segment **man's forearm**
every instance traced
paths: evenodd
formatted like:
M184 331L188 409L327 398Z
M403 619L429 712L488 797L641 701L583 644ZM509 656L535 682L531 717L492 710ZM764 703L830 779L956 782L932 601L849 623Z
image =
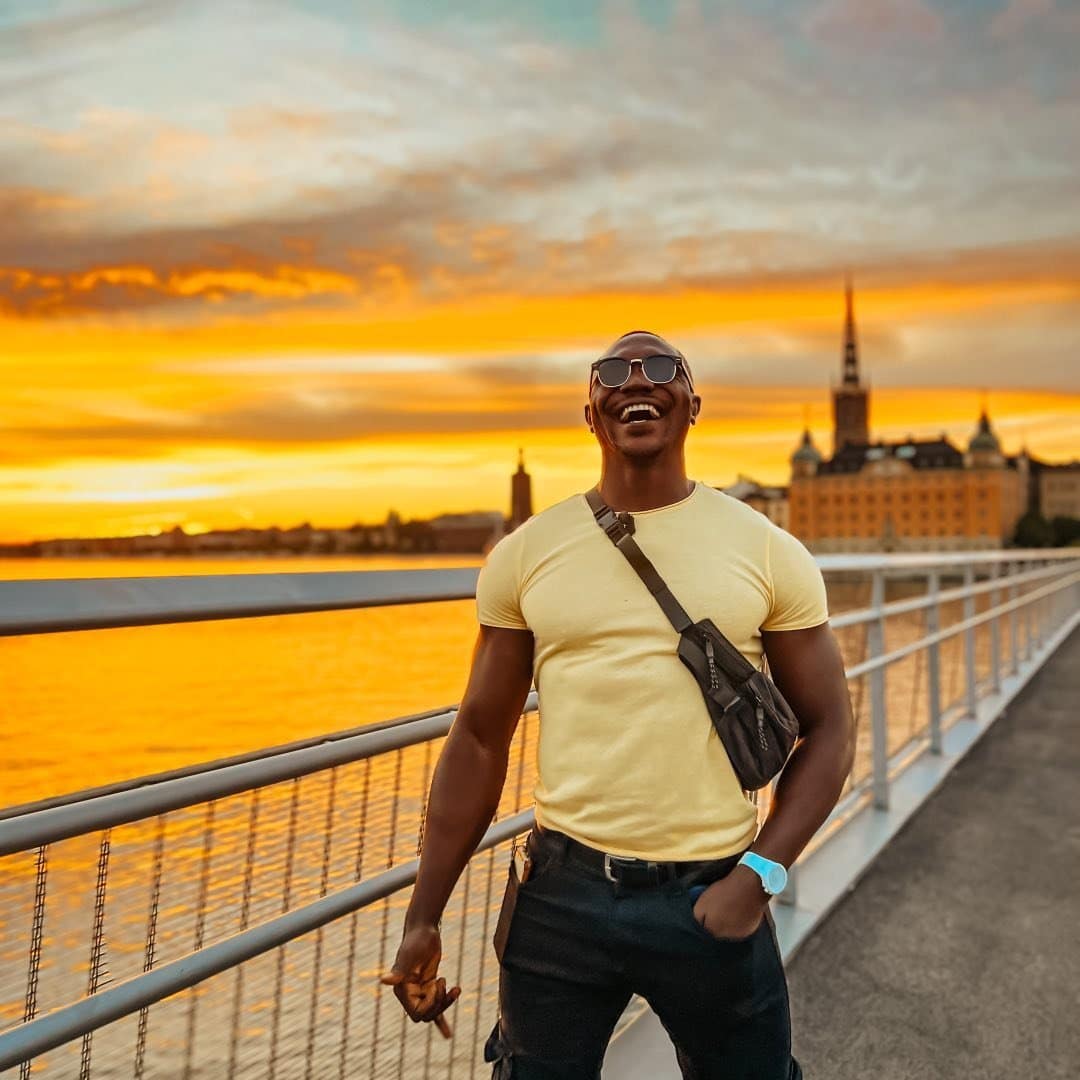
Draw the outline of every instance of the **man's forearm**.
M438 923L455 884L495 814L506 775L508 751L497 752L483 746L459 721L451 731L437 764L430 791L418 877L406 917L406 930L415 925Z
M797 743L778 781L767 818L753 846L755 852L790 867L826 819L836 804L852 765L853 741L846 730L836 727L817 731Z

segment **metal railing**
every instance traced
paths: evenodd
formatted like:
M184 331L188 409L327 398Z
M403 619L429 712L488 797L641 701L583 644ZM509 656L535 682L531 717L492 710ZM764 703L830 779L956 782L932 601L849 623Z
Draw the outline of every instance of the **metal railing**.
M486 1073L478 1051L495 1017L498 972L489 946L511 837L530 827L537 725L534 693L515 734L508 780L495 821L468 867L443 921L444 973L463 986L450 1042L412 1026L376 978L391 962L412 883L432 768L456 712L452 708L0 811L0 1030L0 1070L19 1064L21 1076L336 1076L472 1078ZM1010 677L1043 661L1045 641L1079 617L1080 552L1014 551L962 555L822 556L834 617L859 722L859 750L845 794L814 844L820 845L863 806L887 807L891 780L922 752L940 753L943 732ZM0 582L0 636L460 599L473 595L477 570L447 570ZM797 865L784 901L796 903Z

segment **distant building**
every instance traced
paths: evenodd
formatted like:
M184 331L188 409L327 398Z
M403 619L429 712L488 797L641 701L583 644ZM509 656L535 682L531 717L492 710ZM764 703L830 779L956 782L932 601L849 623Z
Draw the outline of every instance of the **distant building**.
M444 514L432 519L428 524L432 534L436 551L452 553L475 553L487 551L504 533L504 517L499 511L479 511L468 513Z
M763 485L752 479L740 474L735 483L722 489L724 493L746 503L763 514L771 521L787 531L789 524L789 510L788 489L784 487Z
M871 442L867 428L869 396L860 379L851 288L847 285L842 383L833 390L834 456L825 460L807 429L791 459L790 530L815 552L958 550L1001 547L1012 539L1016 524L1028 505L1028 456L1005 457L985 409L964 453L943 434L937 439L921 440L910 437L899 442Z
M1038 505L1041 515L1048 520L1060 517L1080 519L1080 461L1054 465L1041 463L1038 476Z
M523 449L519 449L519 456L517 470L511 477L511 511L507 530L512 531L533 515L533 511L531 487L531 477L525 470L523 458Z

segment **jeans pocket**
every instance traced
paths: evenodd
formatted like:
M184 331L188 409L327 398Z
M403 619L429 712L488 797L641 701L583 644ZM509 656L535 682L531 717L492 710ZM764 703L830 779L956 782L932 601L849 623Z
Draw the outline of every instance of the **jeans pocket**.
M747 935L738 938L722 937L713 934L697 917L694 911L697 896L701 894L694 890L687 889L680 894L680 900L684 911L689 921L698 934L710 943L723 947L733 947L748 946L761 932L766 923L766 917L764 913L758 925Z

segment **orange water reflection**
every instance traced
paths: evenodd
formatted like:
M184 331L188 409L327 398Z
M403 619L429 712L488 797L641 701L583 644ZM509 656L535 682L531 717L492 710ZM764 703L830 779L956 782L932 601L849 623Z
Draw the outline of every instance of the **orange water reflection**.
M470 600L425 605L44 635L0 640L5 700L0 735L0 807L429 709L459 700L464 687L476 627L474 602ZM415 559L113 560L0 560L0 579L241 573L448 567L480 564L478 558L447 556Z

